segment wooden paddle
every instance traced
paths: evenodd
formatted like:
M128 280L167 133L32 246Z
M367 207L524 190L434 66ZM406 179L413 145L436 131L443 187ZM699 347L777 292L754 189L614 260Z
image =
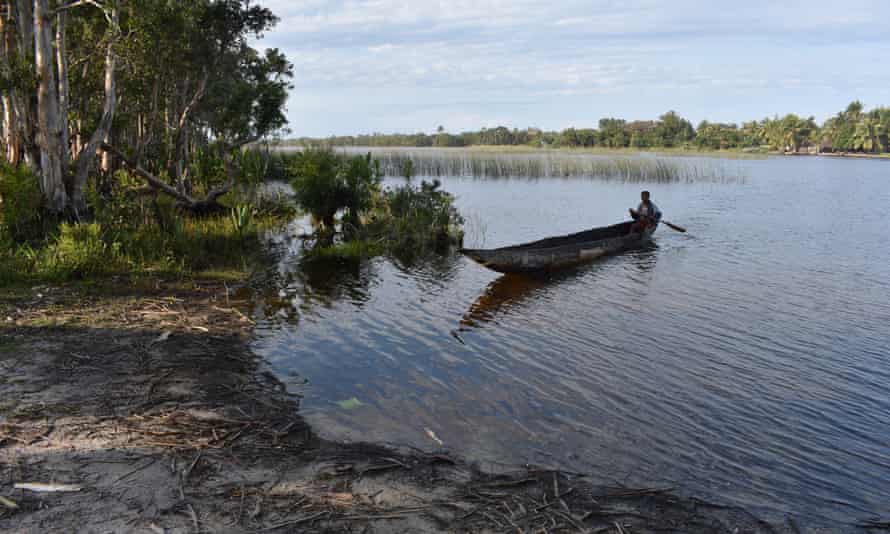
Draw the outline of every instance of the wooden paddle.
M659 222L664 224L670 228L676 231L684 233L688 230L682 227L663 220Z

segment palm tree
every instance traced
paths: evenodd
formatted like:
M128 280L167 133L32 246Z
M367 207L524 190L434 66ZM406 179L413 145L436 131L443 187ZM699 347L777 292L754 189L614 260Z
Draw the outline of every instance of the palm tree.
M854 150L861 150L865 152L874 152L883 148L882 143L880 130L882 129L880 123L876 120L870 117L864 117L857 123L853 137L853 146Z

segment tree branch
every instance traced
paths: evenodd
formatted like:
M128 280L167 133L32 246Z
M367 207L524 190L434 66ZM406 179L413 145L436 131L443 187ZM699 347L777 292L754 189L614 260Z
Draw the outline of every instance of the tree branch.
M101 10L110 24L113 23L112 17L107 8L100 3L94 0L77 0L75 1L61 6L53 11L53 15L57 15L67 10L86 5L91 5Z
M180 191L161 180L127 157L116 148L108 143L102 143L101 149L106 151L117 157L136 174L145 180L152 187L165 193L178 200L184 206L195 213L204 214L220 210L222 207L217 200L232 189L236 181L236 175L231 156L224 156L224 163L228 178L225 184L210 191L205 199L197 200Z
M201 80L197 89L192 98L180 115L177 126L178 130L182 130L184 127L189 115L205 93L209 77L209 72L205 69Z
M158 178L148 171L124 155L120 150L109 144L102 142L101 149L110 153L118 158L135 173L141 177L154 188L160 190L173 197L190 206L194 205L196 201Z
M225 149L230 152L234 151L248 144L258 141L262 137L258 135L255 135L230 143L223 144Z

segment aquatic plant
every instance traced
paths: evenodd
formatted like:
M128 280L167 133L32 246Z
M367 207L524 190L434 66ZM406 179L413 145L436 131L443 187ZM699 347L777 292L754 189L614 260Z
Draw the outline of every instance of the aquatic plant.
M404 177L404 169L409 168L418 176L433 177L520 178L591 178L646 183L696 182L706 181L715 182L737 181L743 179L736 171L728 168L723 162L647 156L600 155L581 152L553 150L541 151L442 149L372 149L373 157L379 159L382 172L386 177Z
M377 160L372 160L370 154L364 155L346 156L323 147L310 147L292 154L288 167L292 177L291 182L295 190L298 204L329 230L333 229L337 212L344 211L344 221L356 227L360 225L361 215L370 208L379 190L381 179L381 173Z

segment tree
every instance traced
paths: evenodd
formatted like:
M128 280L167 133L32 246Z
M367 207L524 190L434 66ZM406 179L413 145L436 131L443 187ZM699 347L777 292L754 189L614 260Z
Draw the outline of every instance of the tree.
M868 152L873 152L882 151L886 149L883 143L884 133L882 126L874 117L862 117L856 125L853 137L853 149Z
M670 147L681 146L685 143L691 141L695 135L695 131L689 121L680 117L675 111L670 111L660 116L654 131L655 143L660 146Z
M626 124L626 120L610 118L604 118L599 121L599 128L602 144L609 147L615 148L626 147L629 140L624 128Z
M186 3L163 0L14 0L0 17L0 78L2 117L0 135L4 159L13 164L23 162L38 174L47 210L80 218L85 214L85 193L90 175L96 168L96 151L102 147L120 147L102 151L101 170L108 173L112 166L110 154L117 154L155 187L175 196L188 207L210 206L191 197L190 154L208 147L225 153L280 130L286 122L282 112L293 68L278 50L257 51L250 46L250 39L259 37L278 20L270 11L247 0L194 0ZM225 191L232 180L231 168L219 168L210 176L202 176L205 191ZM119 109L118 100L126 101L126 109Z

